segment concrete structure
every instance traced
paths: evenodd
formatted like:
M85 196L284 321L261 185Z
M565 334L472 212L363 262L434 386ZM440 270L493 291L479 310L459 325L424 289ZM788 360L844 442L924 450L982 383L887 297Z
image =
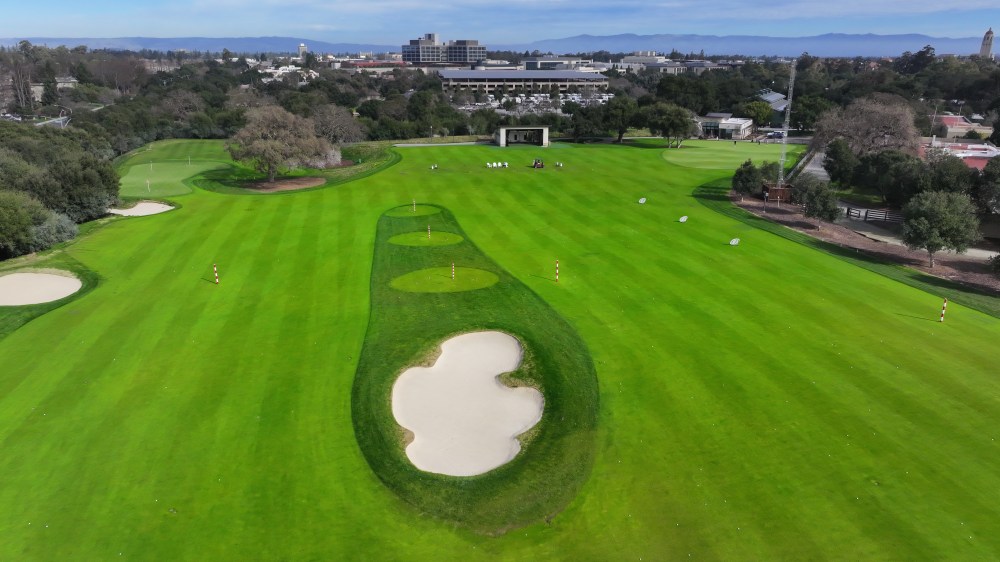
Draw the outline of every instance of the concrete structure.
M499 128L495 136L495 141L498 146L505 147L511 144L530 144L543 147L549 147L549 126L504 126Z
M575 57L551 56L543 56L541 57L526 57L522 60L525 70L535 71L536 70L573 70L583 66L588 66L592 65L593 61Z
M703 117L697 119L701 129L702 135L710 138L714 138L730 140L742 140L750 137L753 129L753 123L752 119L744 118L733 118L731 113L710 113Z
M478 40L471 40L467 39L450 41L446 44L439 41L437 33L427 33L421 39L410 40L408 45L402 45L402 60L412 64L463 63L471 63L487 58L487 49L485 45L480 45Z
M308 51L306 44L302 43L298 46L298 59L303 62Z
M993 131L992 127L971 122L966 117L959 115L936 115L936 122L945 128L943 138L964 138L970 131L974 131L984 138L989 137ZM935 116L928 116L934 120Z
M689 68L684 64L676 61L669 60L659 63L650 63L645 65L645 69L665 74L678 75L687 72Z
M955 156L963 160L967 167L982 171L991 159L1000 157L1000 149L989 142L975 143L958 143L948 142L932 138L930 143L922 144L918 150L918 155L922 158L926 158L928 154L937 151Z
M992 59L992 50L994 35L994 33L990 27L984 36L982 43L980 51L979 56L986 59Z
M511 92L518 89L525 92L556 92L565 93L572 88L587 90L608 90L608 78L600 74L574 71L504 70L462 70L442 69L439 74L442 80L443 89L450 93L468 92L477 91L489 94L496 92Z
M71 89L76 88L78 84L78 80L71 76L55 77L56 87L57 91L65 89ZM30 86L33 98L36 102L40 102L44 94L44 83L31 83Z

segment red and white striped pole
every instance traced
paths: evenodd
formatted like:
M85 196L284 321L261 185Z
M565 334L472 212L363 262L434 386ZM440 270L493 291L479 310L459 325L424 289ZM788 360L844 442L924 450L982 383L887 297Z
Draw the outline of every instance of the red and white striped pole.
M555 260L555 280L558 284L559 278L559 260Z
M455 278L455 264L456 263L452 262L452 280L456 279Z
M942 307L940 318L940 322L944 322L945 315L948 301L945 297Z
M215 277L215 284L219 285L219 275L218 271L217 264L213 264L213 266Z

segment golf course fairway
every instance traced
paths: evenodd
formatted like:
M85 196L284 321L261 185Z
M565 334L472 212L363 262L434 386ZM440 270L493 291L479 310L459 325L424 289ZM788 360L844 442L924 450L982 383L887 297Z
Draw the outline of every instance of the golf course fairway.
M997 299L970 300L942 279L915 288L900 268L870 269L750 220L725 199L727 180L745 159L778 161L780 145L687 141L682 149L665 149L661 138L620 145L444 146L400 149L357 178L306 191L265 195L241 194L222 177L249 173L226 158L222 141L169 141L141 149L119 164L129 196L162 198L178 208L160 215L108 220L56 252L0 263L0 273L26 268L69 270L84 282L80 293L51 305L0 308L0 560L990 560L1000 558L1000 380L997 376L1000 319L985 312ZM545 390L543 420L523 437L526 445L512 462L473 478L425 475L405 463L401 437L373 443L392 423L388 384L407 367L432 362L435 345L469 328L508 332L526 344L525 362L511 377L549 376L547 364L590 363L597 402L591 419L551 416L564 392ZM450 267L451 262L497 275L491 287L447 294L392 290L388 281L413 270ZM463 237L458 244L422 247L391 244L391 235L426 231L427 224ZM534 496L559 493L553 506L517 516L522 483L532 482ZM178 192L144 194L150 161L165 186ZM477 301L490 317L477 320L453 303ZM464 494L470 502L434 506L449 493ZM564 162L564 167L529 168L534 158ZM943 296L950 298L946 323L937 322ZM484 169L486 161L510 161L510 169ZM566 431L566 440L544 438L548 428ZM422 216L406 219L415 199ZM520 479L529 468L545 478Z

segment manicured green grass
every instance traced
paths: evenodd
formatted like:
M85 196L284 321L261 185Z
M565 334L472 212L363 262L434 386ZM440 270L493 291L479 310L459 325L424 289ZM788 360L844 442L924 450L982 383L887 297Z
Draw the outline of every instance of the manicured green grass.
M584 342L550 306L480 251L471 240L445 247L419 248L389 244L391 238L427 222L426 217L404 216L389 212L379 220L371 280L372 312L354 386L352 406L355 428L362 451L379 478L422 513L427 513L486 534L496 534L557 515L575 496L589 474L594 457L598 391L594 367ZM389 400L392 386L401 372L433 355L443 341L456 334L481 330L501 330L519 339L525 352L522 365L511 378L541 390L546 403L542 419L530 432L531 437L517 457L497 469L476 477L456 478L418 471L404 455L402 430L393 417ZM442 210L433 216L433 231L463 233L452 214ZM450 267L433 267L454 262L460 265L453 281Z
M388 243L407 246L418 246L423 247L449 245L456 244L461 242L465 239L455 233L441 232L436 232L430 235L422 231L397 234L388 240Z
M159 216L110 221L60 253L101 278L95 289L22 325L0 341L0 560L247 560L302 559L511 560L829 559L988 560L1000 557L1000 509L992 496L1000 485L1000 381L996 376L1000 319L955 303L944 323L936 322L943 296L961 302L953 286L927 284L928 292L806 244L731 211L716 189L744 159L777 161L779 146L695 141L665 152L657 139L621 146L401 148L402 160L355 181L306 192L236 197L194 189L179 209ZM593 463L583 486L559 515L498 536L485 535L425 512L384 484L362 454L352 421L351 395L374 303L416 320L420 310L394 311L392 299L371 300L373 259L383 212L415 200L448 208L468 239L457 246L392 249L446 253L474 243L490 261L539 297L580 335L595 364L600 396ZM423 343L387 349L383 370L407 364L439 336L429 333ZM565 168L529 169L534 157L565 162ZM485 170L484 161L511 161L511 169ZM553 260L560 259L560 283L553 282ZM212 263L218 263L222 284L213 284ZM446 295L464 299L493 289Z

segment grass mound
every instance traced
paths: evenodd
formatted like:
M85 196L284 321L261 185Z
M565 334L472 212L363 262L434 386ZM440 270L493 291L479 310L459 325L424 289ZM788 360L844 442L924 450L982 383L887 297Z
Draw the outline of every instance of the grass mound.
M395 218L389 212L379 219L371 281L371 318L353 386L352 409L355 432L365 458L382 481L417 509L413 513L428 513L487 534L496 534L549 517L563 510L588 477L594 456L598 393L595 370L587 348L573 329L542 299L486 256L469 240L447 247L413 248L387 243L392 237L426 224L426 217ZM405 457L403 433L392 415L390 401L392 385L404 368L421 363L435 352L438 344L454 334L482 330L498 330L515 335L524 344L524 359L520 368L509 376L522 384L538 388L547 399L542 421L522 438L522 452L511 462L485 474L461 478L421 472ZM428 267L454 261L471 266L459 269L457 281L486 273L495 284L482 290L455 293L395 291L392 287L410 271L442 285L451 285L450 268ZM439 208L432 221L433 230L463 232L451 213Z

